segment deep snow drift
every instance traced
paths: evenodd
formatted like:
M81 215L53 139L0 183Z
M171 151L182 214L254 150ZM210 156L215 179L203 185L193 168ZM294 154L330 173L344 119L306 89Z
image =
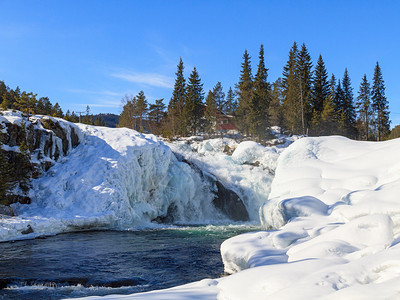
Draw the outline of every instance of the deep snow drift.
M107 299L243 299L400 299L400 164L399 159L400 139L384 142L357 142L341 137L323 137L319 138L306 138L296 141L280 155L269 201L260 210L261 219L264 226L275 230L243 234L225 241L220 248L227 272L239 272L218 280L206 280L172 289L128 296L106 296Z

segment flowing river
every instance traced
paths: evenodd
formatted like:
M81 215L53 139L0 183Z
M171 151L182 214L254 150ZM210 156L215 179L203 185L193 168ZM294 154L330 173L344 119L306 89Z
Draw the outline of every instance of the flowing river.
M166 288L208 278L217 278L223 275L223 266L220 255L220 245L225 239L245 232L258 230L261 228L251 225L210 226L186 226L132 231L100 231L69 233L40 239L0 243L0 299L59 299L67 297L76 297L115 294L128 294Z

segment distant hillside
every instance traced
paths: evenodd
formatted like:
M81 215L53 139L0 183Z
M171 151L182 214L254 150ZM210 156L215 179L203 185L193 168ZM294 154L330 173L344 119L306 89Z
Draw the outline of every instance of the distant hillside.
M103 118L105 122L105 126L115 128L119 122L119 115L117 115L108 113L106 114L98 114L93 116L95 121L97 117L99 117Z

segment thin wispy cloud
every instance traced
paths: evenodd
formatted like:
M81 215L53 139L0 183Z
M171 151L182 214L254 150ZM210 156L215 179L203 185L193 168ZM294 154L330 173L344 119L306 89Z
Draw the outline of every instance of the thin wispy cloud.
M119 108L121 105L121 100L115 101L117 100L107 100L99 99L94 102L93 99L91 103L84 104L82 103L76 105L82 107L86 108L87 105L92 108Z
M123 95L122 93L109 91L108 90L104 91L97 91L81 89L67 89L67 91L71 93L84 94L101 95L106 96L119 97Z
M136 83L148 85L156 87L171 88L172 88L174 83L172 78L169 77L164 75L153 73L147 73L119 72L121 73L117 73L111 74L111 76L117 78L125 80L134 83Z

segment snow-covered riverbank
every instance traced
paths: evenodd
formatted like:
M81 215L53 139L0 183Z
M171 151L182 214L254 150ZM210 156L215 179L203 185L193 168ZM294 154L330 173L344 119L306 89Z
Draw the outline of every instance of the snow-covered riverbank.
M127 296L124 299L307 299L398 299L400 294L400 164L397 159L400 147L400 140L381 142L355 142L342 137L322 137L318 138L305 138L295 142L280 156L269 200L261 209L261 219L265 227L277 229L245 234L230 239L222 244L221 249L226 271L236 273L228 277L214 280L210 279L171 289ZM106 299L122 299L118 296L107 296Z
M230 222L213 204L216 180L238 195L246 208L252 221L260 220L264 227L269 230L240 235L224 242L220 248L226 272L235 273L228 277L206 280L171 289L127 296L107 296L108 299L248 299L370 299L395 298L400 296L400 165L397 159L400 147L400 140L381 142L359 142L340 137L302 138L288 147L264 147L253 142L236 143L231 140L218 139L206 141L167 144L150 135L144 135L128 129L115 129L82 125L73 125L80 140L79 146L68 149L68 155L58 159L48 173L34 181L31 193L32 205L13 204L16 217L3 216L0 220L0 240L5 241L87 229L125 229L153 226L152 220L173 216L174 223ZM18 122L18 116L12 115L12 122Z

